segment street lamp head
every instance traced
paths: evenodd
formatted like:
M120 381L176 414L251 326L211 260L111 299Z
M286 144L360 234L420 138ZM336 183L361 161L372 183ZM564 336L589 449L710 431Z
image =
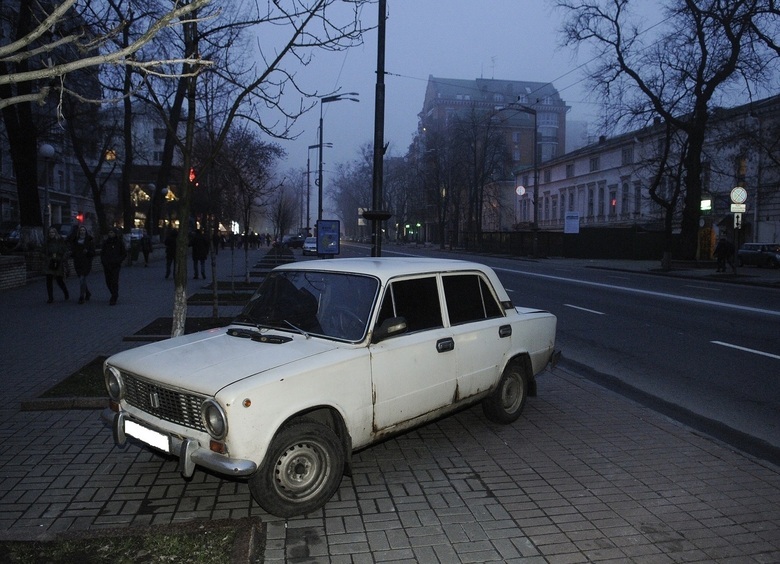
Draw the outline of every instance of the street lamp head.
M55 150L53 146L47 143L44 143L39 148L39 155L45 159L49 159L53 158L55 154Z
M344 100L359 102L358 98L359 94L355 92L350 92L346 93L341 93L328 96L321 97L320 100L321 104L327 103Z

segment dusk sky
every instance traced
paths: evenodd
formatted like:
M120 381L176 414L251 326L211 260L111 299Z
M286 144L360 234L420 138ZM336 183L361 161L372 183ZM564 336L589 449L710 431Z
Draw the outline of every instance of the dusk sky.
M558 47L562 14L553 10L547 0L388 0L388 19L386 25L386 74L385 143L389 142L388 156L403 156L415 133L429 75L439 78L474 79L487 78L552 82L571 109L566 119L594 122L598 109L596 102L588 99L582 83L583 75L579 67L587 61L584 52L577 57L572 49ZM320 52L309 66L301 70L297 78L308 88L323 93L335 91L359 93L360 102L340 101L324 105L324 142L334 145L324 153L325 186L327 190L330 173L338 163L358 158L360 147L373 141L377 48L377 31L366 33L364 45L342 52L334 53ZM301 119L294 130L301 133L297 141L280 143L289 154L280 169L306 168L308 146L317 144L318 106ZM363 10L364 25L376 26L378 7L374 3ZM312 171L317 168L317 152L315 148L310 154Z

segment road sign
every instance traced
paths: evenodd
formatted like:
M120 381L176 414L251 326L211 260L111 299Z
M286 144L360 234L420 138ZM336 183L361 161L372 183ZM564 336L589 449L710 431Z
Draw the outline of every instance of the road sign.
M730 193L730 198L732 203L738 204L742 204L746 202L747 198L747 190L743 187L739 186L732 189Z
M733 213L742 213L746 212L746 204L740 204L732 203L730 207L730 211Z
M735 213L734 216L734 229L736 230L741 229L742 225L742 213Z

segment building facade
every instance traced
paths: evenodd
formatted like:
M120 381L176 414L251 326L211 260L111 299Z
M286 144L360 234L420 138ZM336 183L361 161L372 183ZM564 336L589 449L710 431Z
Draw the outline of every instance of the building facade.
M516 192L516 187L527 184L526 172L518 174L514 186L507 183L501 186L504 218L503 225L531 226L535 220L541 229L561 230L575 218L579 227L623 228L638 226L650 230L663 229L664 209L650 197L649 189L655 172L659 145L663 135L662 123L611 138L602 137L597 142L539 165L538 214L534 219L533 191ZM780 96L729 109L717 109L712 112L703 161L702 212L701 227L713 230L713 236L733 233L734 220L729 193L736 186L746 187L749 196L741 216L741 241L780 242L780 121ZM657 191L660 197L670 200L676 179L664 176ZM674 229L679 229L680 201L675 212Z

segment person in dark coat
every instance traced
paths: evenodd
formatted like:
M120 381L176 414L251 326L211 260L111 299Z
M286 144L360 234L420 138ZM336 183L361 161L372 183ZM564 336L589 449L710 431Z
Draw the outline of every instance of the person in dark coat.
M165 278L168 279L172 272L175 277L175 265L176 251L178 231L176 229L172 229L167 232L164 242L166 261L166 271Z
M127 255L127 251L123 242L121 233L115 228L110 228L107 238L103 242L101 254L101 262L103 266L106 284L111 296L109 304L114 305L117 303L119 290L119 276L122 264Z
M66 241L62 237L56 228L50 227L48 231L47 238L44 247L44 273L46 277L46 286L48 297L47 303L53 303L53 283L56 279L57 285L61 288L66 302L69 298L69 294L68 289L64 281L66 264L68 256L68 246Z
M714 250L714 254L717 262L716 272L726 272L726 264L727 261L732 270L736 271L733 260L734 249L734 245L724 237L721 237Z
M144 259L144 266L148 267L149 260L149 256L153 250L152 242L150 237L146 229L143 229L143 233L140 242L141 251L143 255Z
M208 256L210 243L208 239L201 229L197 229L191 242L194 273L194 279L198 279L198 275L199 267L203 279L206 279L205 268L205 261Z
M73 261L74 270L79 279L80 289L80 295L78 303L82 304L86 301L90 301L91 293L88 287L87 278L91 270L95 249L93 237L88 232L85 226L80 225L75 233L70 240L70 250Z

